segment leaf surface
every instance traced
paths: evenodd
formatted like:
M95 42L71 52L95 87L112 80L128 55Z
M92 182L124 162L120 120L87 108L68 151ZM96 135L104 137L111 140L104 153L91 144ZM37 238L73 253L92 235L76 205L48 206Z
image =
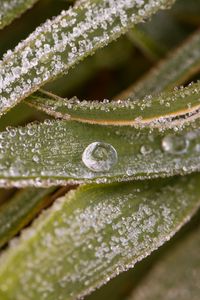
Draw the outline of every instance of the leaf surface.
M200 42L200 31L198 30L191 36L180 46L174 51L169 54L168 57L161 61L158 66L154 68L135 84L133 85L120 95L121 98L125 98L140 99L148 95L154 95L164 91L165 90L170 90L178 85L182 84L195 74L200 70L200 56L199 52Z
M17 129L10 129L0 134L0 186L11 186L13 185L18 187L32 185L39 187L53 185L65 185L69 183L98 182L107 182L168 176L191 173L200 169L199 152L200 142L199 119L196 119L193 123L186 125L178 133L173 129L169 129L162 131L158 128L150 129L145 127L140 129L128 126L111 126L84 124L79 122L55 121L48 120L40 124L30 124L25 127L20 127Z
M1 247L13 237L17 233L34 218L41 209L46 206L49 201L47 196L55 190L55 188L43 189L28 188L18 192L0 207L0 247Z
M80 101L75 97L71 99L63 99L44 91L37 92L28 98L28 103L36 108L44 111L52 116L57 117L91 123L98 124L127 125L143 125L153 123L158 126L158 122L165 123L162 125L172 127L185 122L185 118L194 120L194 115L198 116L199 104L199 89L200 83L192 84L188 87L173 91L167 92L158 96L158 94L164 90L168 90L187 79L193 74L199 70L200 66L200 57L199 53L200 41L200 31L198 31L192 36L186 42L171 55L160 63L158 67L154 69L143 79L137 84L132 86L128 90L121 94L120 99L125 98L129 99L121 101L111 101L105 100L104 102L94 101ZM181 115L184 119L179 118Z
M156 14L147 22L142 23L137 25L132 29L128 32L127 36L129 37L130 41L140 49L146 57L153 61L157 60L167 54L167 51L171 50L175 47L179 45L186 37L188 33L185 27L183 27L173 15L172 10L176 7L177 1L173 7L170 11L161 11Z
M186 300L190 299L195 300L199 300L200 288L199 282L200 274L200 224L198 221L197 227L185 237L168 250L165 255L160 258L140 284L134 291L128 300L145 300L147 299L152 300L156 299L171 300L175 300L178 298L182 300Z
M29 294L29 299L75 299L86 294L106 282L112 277L129 268L156 249L172 236L196 210L200 203L199 199L200 187L198 173L187 177L177 177L172 179L141 182L104 185L83 186L56 201L52 207L41 215L31 228L24 231L20 239L13 240L10 247L1 257L0 280L0 294L3 299L8 300L14 299L19 300L25 299Z
M28 104L49 114L55 117L60 118L94 124L115 125L122 126L131 125L137 127L142 127L146 126L151 127L158 127L163 128L170 127L181 126L185 123L193 121L199 117L200 102L199 97L200 87L200 83L196 83L184 88L170 92L163 93L158 96L147 96L141 100L129 98L128 100L122 100L114 101L104 100L103 102L95 101L81 101L75 97L68 99L64 99L48 92L42 91L30 96L28 100L26 100Z
M149 17L157 11L170 6L175 0L147 0L140 2L132 0L120 0L116 1L106 0L91 0L81 2L74 7L62 12L59 16L39 27L24 41L19 44L13 51L8 51L0 63L0 116L21 100L39 88L43 84L67 71L78 62L98 49L106 45L120 36L124 33L131 27Z
M28 9L32 7L38 0L0 0L0 8L1 6L0 15L0 29L1 29L10 23L16 18L18 17L24 12Z

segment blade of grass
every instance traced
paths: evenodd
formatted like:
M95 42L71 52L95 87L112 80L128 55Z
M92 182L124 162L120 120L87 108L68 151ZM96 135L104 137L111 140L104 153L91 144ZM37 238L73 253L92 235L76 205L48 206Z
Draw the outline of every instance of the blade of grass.
M157 67L154 68L135 84L128 88L126 91L119 95L121 99L127 98L140 99L148 95L154 95L159 93L165 90L169 90L185 82L200 70L200 55L199 51L200 45L200 29L190 37L180 46L165 59L159 63Z
M23 126L23 125L36 120L40 121L44 121L46 118L46 114L40 111L40 112L32 107L28 106L26 103L22 102L17 106L16 106L10 110L7 114L2 116L2 118L0 118L0 131L4 131L9 126L16 126L20 125Z
M48 195L55 191L55 188L51 187L53 188L43 189L28 188L18 192L0 207L0 248L7 243L10 239L12 237L22 229L26 225L37 215L40 210L52 202Z
M20 127L16 129L10 129L0 134L0 186L15 186L19 187L31 185L39 187L54 185L65 185L69 183L98 182L109 182L136 179L140 179L156 177L171 176L177 174L185 174L200 170L199 151L200 140L199 127L199 118L194 123L185 125L178 133L173 129L169 129L162 131L158 128L151 129L147 127L139 129L128 126L111 126L95 125L73 122L48 120L40 124L30 124L25 127Z
M29 104L53 116L85 122L101 124L124 125L132 125L136 124L137 126L151 123L164 122L166 126L175 126L182 124L181 120L173 120L178 116L191 115L196 113L199 107L199 83L191 86L180 91L176 91L154 97L148 96L157 94L167 89L168 90L187 79L200 68L200 57L199 53L200 41L200 31L198 31L190 38L168 58L161 62L157 68L152 70L148 75L137 84L118 96L122 99L124 97L129 99L127 101L106 103L86 101L79 102L76 98L70 100L66 99L65 100L51 94L45 93L44 91L31 95L28 100Z
M157 60L164 55L167 51L164 47L159 44L157 44L151 36L150 36L143 30L138 27L135 27L128 32L127 36L129 37L130 41L132 41L134 45L138 47L148 59L155 61Z
M85 57L94 53L97 49L106 45L110 42L116 39L134 25L149 17L157 11L165 8L172 4L175 0L147 0L137 3L133 0L120 0L116 1L104 0L90 0L74 7L62 12L59 16L39 27L24 41L17 46L14 51L10 51L5 55L0 63L0 116L21 100L39 88L43 84L56 77L73 66Z
M162 129L166 128L181 127L188 122L192 122L199 117L200 101L199 102L200 83L196 83L184 88L170 92L163 93L158 96L147 96L143 99L135 100L131 98L127 100L110 101L106 100L102 102L96 101L80 101L75 97L69 99L64 99L50 93L43 91L38 92L30 96L26 103L48 114L58 118L62 118L66 120L71 120L94 124L114 125L118 126L121 125L125 126L129 125L137 127L158 127Z
M1 6L0 15L0 29L8 25L16 18L17 18L28 9L32 7L38 0L0 0L0 8Z
M4 202L5 202L10 198L12 197L15 192L15 189L6 189L0 188L0 208L1 206Z
M169 11L159 12L152 17L152 19L147 22L142 23L137 25L129 31L127 35L132 42L143 52L145 56L151 60L157 60L167 54L167 51L177 46L184 40L189 33L187 29L178 22L175 18L172 13L173 9Z
M145 300L147 299L151 300L158 299L169 300L167 299L175 300L178 298L182 300L186 300L190 299L195 300L199 300L200 288L199 282L200 274L200 250L199 252L200 244L200 223L198 222L196 229L181 240L172 247L157 261L144 279L140 284L133 292L129 299L130 300Z
M13 241L10 248L1 256L0 281L0 295L4 300L15 298L16 300L23 299L29 295L29 299L47 299L52 300L56 298L63 299L76 299L86 294L106 282L112 277L131 267L138 261L145 257L164 243L181 227L196 210L200 203L199 198L200 189L199 182L199 174L184 177L180 177L164 180L106 185L83 186L60 199L48 210L43 214L39 218L30 229L24 231L20 239Z
M194 235L194 231L197 231L200 225L199 221L200 213L200 209L197 212L187 224L176 233L174 237L171 238L169 242L166 243L161 247L155 251L149 256L144 259L140 262L135 265L134 268L127 271L114 278L108 283L88 296L83 299L90 300L100 300L104 299L121 300L123 299L130 300L132 294L133 296L135 290L140 289L140 285L143 286L143 282L148 275L154 267L162 261L166 256L170 255L169 253L173 254L174 250L180 246L177 245L181 244L184 250L184 244L189 235ZM162 299L162 296L157 298ZM189 296L188 299L192 299ZM156 283L158 284L159 279ZM173 267L170 268L173 270ZM147 300L147 296L145 300Z

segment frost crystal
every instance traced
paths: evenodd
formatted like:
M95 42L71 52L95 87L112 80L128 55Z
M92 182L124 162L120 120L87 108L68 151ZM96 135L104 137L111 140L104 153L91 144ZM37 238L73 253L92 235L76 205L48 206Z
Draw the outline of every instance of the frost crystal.
M0 0L0 8L1 6L0 15L0 28L2 28L10 23L15 17L20 15L22 13L27 9L31 7L37 0Z
M123 0L111 0L97 1L91 0L86 2L84 1L75 7L63 12L57 17L51 21L48 20L45 24L38 28L24 41L17 46L14 51L9 51L4 55L3 59L0 63L0 115L21 100L37 89L43 84L63 72L68 70L72 66L79 61L96 50L97 48L102 47L118 37L130 27L151 15L161 8L166 8L167 4L172 4L174 0L151 0L145 1Z
M196 176L180 177L170 181L164 181L136 183L128 183L98 186L85 186L56 201L52 207L40 216L31 229L25 230L20 239L15 239L7 253L1 257L0 280L0 292L3 298L4 294L10 299L23 300L28 296L30 300L41 299L76 299L85 294L92 288L107 282L110 278L131 267L139 260L146 256L169 239L186 220L186 216L192 213L198 205L197 197L193 187L198 187L199 177L198 173Z

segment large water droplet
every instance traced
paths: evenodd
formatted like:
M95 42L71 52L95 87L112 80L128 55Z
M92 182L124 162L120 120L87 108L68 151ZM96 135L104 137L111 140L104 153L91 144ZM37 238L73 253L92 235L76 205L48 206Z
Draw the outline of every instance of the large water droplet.
M106 143L100 142L93 142L87 146L83 153L82 158L83 163L91 170L95 172L102 172L109 171L113 165L115 165L117 161L117 153L115 149L112 145Z
M189 145L189 140L187 139L183 136L167 135L169 136L165 136L162 141L162 147L164 151L169 153L172 154L183 154L187 152Z

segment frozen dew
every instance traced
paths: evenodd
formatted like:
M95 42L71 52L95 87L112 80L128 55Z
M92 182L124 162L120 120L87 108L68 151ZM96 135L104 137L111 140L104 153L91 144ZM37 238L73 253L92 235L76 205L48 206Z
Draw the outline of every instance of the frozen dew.
M169 184L160 184L157 180L154 185L150 181L125 183L118 185L94 186L89 188L81 187L77 190L71 191L65 196L57 200L48 210L44 211L34 223L32 227L24 230L19 238L15 239L5 253L1 255L0 284L0 291L11 299L21 300L26 299L28 294L30 300L41 299L55 299L55 290L60 300L71 299L77 299L79 295L83 297L88 288L96 286L96 282L103 284L113 277L126 270L155 250L170 238L183 223L188 215L194 212L194 208L198 206L195 190L199 181L199 175L194 176L178 177ZM8 275L17 273L15 277ZM15 297L17 287L18 298ZM44 292L47 296L43 298Z
M95 172L102 172L109 171L117 162L118 156L117 158L117 153L115 149L112 145L106 143L100 142L94 142L90 144L89 144L84 151L82 156L82 160L86 167Z
M35 163L39 163L40 159L38 155L33 155L32 159Z
M134 171L131 167L128 167L127 171L126 169L126 175L129 176L133 176L134 175Z
M187 152L189 145L189 140L187 139L183 136L168 135L164 137L162 141L162 147L163 151L164 151L171 154L183 154Z
M9 24L12 20L18 16L27 9L31 7L37 0L9 0L5 1L1 1L0 20L0 28L3 28L4 26Z
M146 155L151 153L152 151L151 147L146 145L142 145L144 146L141 146L140 150L141 154Z
M13 51L9 51L5 54L0 62L0 96L1 100L0 105L0 115L10 108L51 79L57 77L60 73L66 72L77 63L87 56L91 54L97 49L103 47L119 37L135 24L142 21L153 14L159 9L164 9L175 0L166 0L160 1L150 0L146 1L124 0L107 0L101 1L91 0L78 2L74 7L62 12L59 16L50 20L36 29L27 39L18 44ZM14 5L26 0L10 1L11 9L14 9ZM0 12L0 22L5 8L4 4Z

